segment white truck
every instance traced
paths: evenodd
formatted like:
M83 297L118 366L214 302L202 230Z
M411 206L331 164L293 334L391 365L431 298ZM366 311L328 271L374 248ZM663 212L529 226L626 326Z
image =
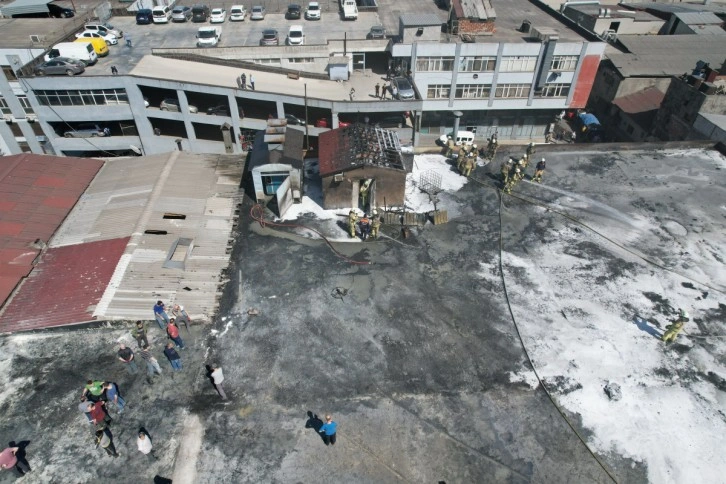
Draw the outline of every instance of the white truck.
M356 0L340 0L341 8L343 12L343 20L356 20L358 17L358 11L357 7Z
M222 28L218 26L207 26L198 28L197 39L197 47L216 47L221 40L222 32Z

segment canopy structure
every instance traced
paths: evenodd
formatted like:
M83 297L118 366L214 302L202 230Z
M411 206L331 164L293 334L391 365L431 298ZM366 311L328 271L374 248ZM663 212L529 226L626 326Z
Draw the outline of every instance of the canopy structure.
M0 7L0 13L5 17L11 17L14 15L40 13L49 13L48 3L51 1L48 0L14 0L16 1Z

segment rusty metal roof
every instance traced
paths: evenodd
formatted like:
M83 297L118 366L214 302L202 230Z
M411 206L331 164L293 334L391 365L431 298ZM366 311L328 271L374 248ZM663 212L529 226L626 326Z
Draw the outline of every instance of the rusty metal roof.
M4 303L21 279L30 273L35 259L68 214L104 162L100 160L29 154L0 157L0 304Z
M396 132L358 123L353 125L328 131L319 135L319 168L321 177L367 165L372 165L399 170L405 170L404 164L400 150L400 143Z
M93 312L96 305L100 300L128 243L129 237L48 249L36 267L25 280L4 309L0 322L0 332L12 332L66 325L93 320Z

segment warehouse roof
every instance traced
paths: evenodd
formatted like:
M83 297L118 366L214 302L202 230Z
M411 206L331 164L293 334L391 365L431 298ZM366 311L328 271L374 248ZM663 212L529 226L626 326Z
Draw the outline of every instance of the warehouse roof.
M697 61L702 60L716 66L721 66L726 59L726 36L675 35L671 36L652 36L622 35L617 38L630 53L619 53L607 54L608 58L624 77L648 76L663 77L682 74L693 70Z

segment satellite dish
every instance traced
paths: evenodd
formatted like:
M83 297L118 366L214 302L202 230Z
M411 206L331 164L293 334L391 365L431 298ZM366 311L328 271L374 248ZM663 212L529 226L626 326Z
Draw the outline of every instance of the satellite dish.
M141 156L143 154L142 149L134 145L130 145L129 148L135 153Z

